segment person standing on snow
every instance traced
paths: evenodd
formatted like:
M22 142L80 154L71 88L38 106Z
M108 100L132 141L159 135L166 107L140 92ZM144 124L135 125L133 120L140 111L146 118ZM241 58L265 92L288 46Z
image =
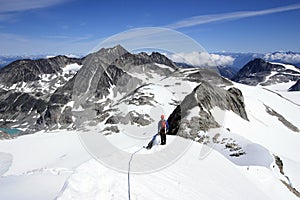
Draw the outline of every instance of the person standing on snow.
M164 115L161 115L161 119L158 123L158 133L160 134L161 138L161 145L165 145L166 143L166 135L169 129L169 125L167 121L167 119L166 121Z

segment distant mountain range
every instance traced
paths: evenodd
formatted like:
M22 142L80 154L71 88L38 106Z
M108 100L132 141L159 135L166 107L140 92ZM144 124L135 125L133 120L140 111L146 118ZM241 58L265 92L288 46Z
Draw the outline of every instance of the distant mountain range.
M0 55L0 68L1 68L17 60L28 59L33 59L46 58L46 55L30 55L16 56L10 55L4 56L6 55Z
M298 52L286 51L288 52L281 51L277 51L279 52L267 53L266 54L260 53L240 53L222 52L218 52L213 54L220 55L230 56L235 59L234 60L232 64L227 66L221 66L223 67L227 67L233 71L233 72L237 72L240 69L246 64L250 61L256 58L261 58L267 61L273 62L277 62L289 64L292 64L299 68L300 68L300 53ZM34 59L47 58L54 57L56 56L42 55L34 55L12 56L8 56L0 55L0 68L14 61L24 59ZM70 55L65 55L68 57L72 57L77 58L82 57L84 56ZM181 63L184 65L188 66L189 65Z
M249 62L257 58L263 59L269 62L276 62L286 64L291 64L299 68L300 68L300 53L292 52L277 52L264 54L260 53L228 53L224 52L218 53L204 54L198 53L200 54L194 53L188 54L179 54L179 56L170 56L171 60L173 58L177 59L180 57L188 56L189 60L188 58L185 62L179 59L180 61L176 63L181 66L186 68L191 67L217 67L219 70L221 75L230 79L243 67ZM196 59L195 56L199 56ZM196 60L198 62L192 62Z
M232 79L233 81L249 85L258 85L258 84L263 86L280 83L284 83L292 81L297 81L300 77L300 69L297 68L293 65L279 63L273 62L268 62L260 58L256 58L248 63L241 69L239 71Z
M92 109L98 111L100 120L107 120L107 124L123 123L127 123L134 119L134 116L138 115L140 124L148 123L147 117L132 111L125 116L115 113L109 118L111 111L107 112L102 111L108 105L120 104L117 99L114 103L108 96L117 94L122 97L121 101L127 101L128 96L132 97L136 96L143 95L143 87L161 80L175 78L186 81L188 80L192 82L209 81L219 82L223 84L230 84L230 82L224 79L215 72L198 68L182 69L162 54L155 52L149 55L145 53L131 54L119 45L113 48L103 49L82 58L70 58L66 56L59 56L48 58L32 60L28 59L18 60L11 63L0 70L0 120L0 126L5 127L17 126L27 133L45 129L72 128L75 124L74 110L77 109L74 101L88 112ZM145 96L142 100L136 102L132 99L128 100L128 104L155 104L151 101L151 97ZM89 101L101 101L96 106ZM180 87L180 81L176 87ZM184 90L183 94L186 95Z
M38 59L47 58L56 57L54 56L45 55L41 54L42 55L0 55L0 68L1 68L17 60L29 59L34 60ZM66 55L67 57L78 58L81 56L73 55Z
M298 54L290 52L285 53L279 52L272 54L231 54L227 53L222 55L235 57L232 66L219 66L206 68L196 67L183 63L176 63L160 53L154 52L150 55L145 53L132 54L119 45L113 48L103 49L81 58L73 58L65 56L58 56L39 59L23 59L14 61L0 69L0 117L3 119L0 124L4 127L17 125L28 132L32 132L43 129L70 128L74 125L74 116L71 114L74 109L74 95L84 95L83 100L79 100L86 107L88 106L87 99L101 99L111 94L111 87L118 89L113 93L120 93L120 94L132 91L139 86L155 82L156 81L150 81L159 75L162 78L179 77L184 80L188 80L192 82L207 81L214 81L214 84L220 84L231 85L230 81L222 77L228 78L236 82L251 85L260 85L264 86L279 83L285 83L291 81L295 82L294 86L290 88L290 92L299 90L299 81L296 83L300 76L300 70L293 65L271 62L258 57L264 57L268 59L280 59L297 61ZM119 121L121 119L109 118L108 123ZM98 105L97 112L101 111L104 105ZM214 88L206 94L206 95L218 89ZM222 76L216 73L217 68ZM93 81L97 82L93 84L93 88L90 88ZM94 94L89 94L89 89ZM79 81L81 85L76 85ZM139 90L136 90L137 94L139 94ZM144 101L148 102L147 97ZM207 89L212 86L206 86ZM112 102L106 102L108 105ZM136 102L140 104L144 102Z
M217 53L215 54L230 56L234 58L234 60L232 64L227 66L218 66L219 69L221 74L222 75L228 78L233 78L234 75L243 67L249 62L257 58L260 58L266 60L264 61L272 62L276 62L286 64L291 64L299 68L300 68L300 53L292 52L276 52L272 53L268 53L266 54L258 53Z
M103 135L116 147L123 151L129 147L137 153L138 148L149 153L143 146L157 133L157 125L162 113L170 123L166 147L172 149L162 149L163 157L179 156L183 153L188 156L178 164L180 158L164 169L163 174L169 174L174 185L180 183L173 178L181 171L183 177L189 181L181 185L186 189L179 192L185 195L190 195L190 188L198 192L194 197L187 196L186 199L196 199L206 191L198 189L209 184L212 189L207 194L207 200L219 189L238 196L228 199L241 199L248 190L250 199L293 199L300 196L299 177L298 173L300 157L296 150L299 145L300 133L299 111L300 113L299 92L290 92L299 89L300 69L292 65L267 60L280 57L277 53L260 58L253 54L231 54L235 59L231 66L213 66L209 65L196 67L183 63L176 63L164 55L157 52L147 53L131 53L120 45L110 48L103 48L82 58L75 58L62 55L38 59L23 59L14 61L0 69L0 135L0 139L10 139L24 134L17 142L22 142L25 153L31 156L47 147L50 141L47 132L59 134L65 132L80 133L83 137ZM86 169L79 167L66 181L58 195L71 195L79 196L86 192L94 194L91 190L95 188L96 193L103 194L98 184L103 174L98 174L99 166L89 166L88 160ZM59 162L65 163L69 156L65 149L66 145L78 149L69 139L64 140L64 150L55 156L48 156L56 147L57 138L53 147L42 158L54 160L45 162L56 175L63 174L52 166L65 170ZM108 160L126 160L125 167L127 171L128 157L116 156L114 147L112 154L107 154L107 149L103 150ZM5 163L15 163L22 153L12 156L2 154L1 166ZM26 172L34 175L46 172L45 164ZM118 193L110 192L114 195L127 194L118 189L127 187L115 185L113 180L107 188L117 187ZM12 185L19 185L18 176L6 176ZM7 129L21 129L21 134L8 135ZM83 145L89 148L104 147L95 140L93 145ZM151 154L156 156L148 161L161 162L159 154ZM148 174L140 183L146 183L145 180L156 180L159 176L148 178ZM1 152L14 151L7 148L3 141ZM173 186L164 182L165 189L174 190ZM291 57L297 62L297 54L287 53ZM227 76L232 76L232 80L220 75L216 69ZM153 164L141 164L153 170ZM0 167L0 174L10 167ZM78 173L87 172L81 176L89 179L78 178ZM41 143L40 137L46 137L47 142ZM33 139L26 143L22 138L29 138ZM79 185L78 191L74 190L74 185ZM33 142L39 142L36 150ZM214 199L221 198L218 192ZM80 158L80 154L76 151L76 158ZM186 145L186 141L191 142L192 146ZM91 189L81 190L88 185ZM44 134L26 134L39 132ZM211 157L204 159L211 152ZM28 159L30 163L37 160ZM244 190L239 189L243 183ZM153 193L151 186L148 192ZM198 160L194 164L189 161ZM99 170L107 175L107 171ZM108 175L114 177L115 172ZM138 176L134 176L135 184ZM194 185L200 181L201 185ZM156 146L151 149L155 151Z

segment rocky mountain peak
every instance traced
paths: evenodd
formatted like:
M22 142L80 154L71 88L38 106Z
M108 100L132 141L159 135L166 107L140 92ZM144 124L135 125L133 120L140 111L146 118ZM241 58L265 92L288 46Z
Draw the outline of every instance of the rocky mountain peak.
M249 62L241 69L239 71L232 79L233 81L249 85L259 85L257 84L266 85L270 85L270 84L286 82L291 81L295 81L299 78L298 77L300 74L298 70L297 71L291 70L291 67L285 67L285 64L277 63L266 62L266 61L260 58L257 58Z
M97 52L95 53L104 54L111 54L118 55L122 55L128 52L125 48L120 45L116 45L116 46L109 48L102 48Z
M172 61L164 55L161 54L157 52L153 52L149 57L150 57L151 61L156 63L163 64L164 64L171 67L175 69L176 68L178 67L172 62L174 61Z
M170 123L170 134L178 134L184 137L192 138L197 137L197 130L207 131L207 129L221 127L215 120L210 110L211 110L217 107L223 110L233 111L243 119L248 120L243 97L242 93L239 89L235 88L231 88L227 90L213 85L206 81L202 81L193 91L193 92L186 96L182 103L176 107L176 108L170 116L168 120ZM193 114L195 108L197 108L198 112ZM191 125L191 121L193 121L193 125ZM187 130L192 130L189 132L185 131Z
M248 63L238 72L237 77L239 74L248 75L255 73L264 72L269 72L275 69L283 69L284 67L280 65L272 64L260 58L256 58Z
M100 59L104 62L108 64L109 64L113 63L116 59L127 53L128 53L128 51L120 45L118 45L111 48L102 48L98 51L94 53L89 54L85 59L85 61L84 61L86 64L92 60L96 61L99 59Z
M81 64L81 59L73 58L69 58L65 56L60 56L53 57L51 58L45 59L29 60L31 59L19 60L15 61L8 65L0 69L0 83L8 87L16 83L21 82L25 82L36 81L41 79L41 75L46 74L57 74L61 72L64 67L68 64L75 63Z

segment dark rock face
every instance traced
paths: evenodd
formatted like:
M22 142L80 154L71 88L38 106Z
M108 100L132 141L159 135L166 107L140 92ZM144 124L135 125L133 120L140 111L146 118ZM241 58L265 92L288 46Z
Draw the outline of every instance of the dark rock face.
M31 111L35 111L39 113L43 112L45 110L46 106L46 102L40 99L36 99L36 98L26 93L15 93L7 92L3 97L1 102L0 103L0 113L1 117L14 120L16 118L10 118L13 116L17 116L16 113L23 113Z
M30 117L32 117L30 113L40 113L44 112L47 106L47 102L41 99L36 98L36 97L26 93L14 92L8 91L6 92L2 92L1 94L0 111L0 118L5 120L3 121L5 122L1 122L1 126L5 127L7 123L11 121L15 121L21 124L24 123L29 123L35 120ZM29 119L25 118L29 117Z
M21 82L25 82L36 81L41 79L41 75L46 74L54 74L62 72L62 68L71 63L76 63L81 64L82 60L74 58L69 58L65 56L58 56L51 58L47 59L29 60L19 60L12 63L1 69L0 70L0 83L9 87L15 83Z
M238 114L244 119L248 120L247 114L245 110L245 106L244 99L242 93L239 89L233 87L228 89L228 92L232 94L233 95L229 95L229 97L228 101L232 103L229 103L229 109Z
M64 125L68 125L72 123L73 122L72 115L73 117L72 112L72 108L68 106L67 106L62 113L59 120L59 123ZM66 128L68 127L63 127Z
M269 107L270 106L265 105L266 109L266 112L271 115L277 117L280 122L282 122L282 125L283 123L286 127L295 132L300 132L298 128L299 127L297 127L287 120L280 114L276 112L276 111Z
M257 85L257 84L262 82L265 80L266 76L270 75L272 70L277 71L286 69L283 66L279 65L275 65L267 62L262 59L258 58L251 61L244 66L232 79L233 81L249 85Z
M169 134L178 134L184 137L191 138L189 137L195 138L198 134L197 132L201 130L206 131L211 128L216 128L220 126L215 120L209 110L214 109L212 108L217 107L223 110L230 110L234 112L244 119L248 120L247 114L245 108L243 97L241 91L236 88L230 88L228 91L226 90L212 85L207 82L203 82L197 87L196 87L192 93L186 96L186 97L182 102L173 112L170 116L168 120L170 124L170 130ZM187 117L192 109L196 107L200 108L198 114L189 120ZM191 131L187 132L187 127Z
M172 61L165 56L157 52L153 52L149 57L151 61L156 63L163 64L164 64L173 68L174 69L178 68L177 67L177 65L172 62L174 61Z
M203 81L209 82L209 83L217 85L232 85L231 81L230 81L223 77L219 74L217 69L211 68L200 68L195 72L191 73L187 76L187 80L190 81L198 83L200 83Z
M139 113L134 111L130 111L125 117L120 117L120 122L124 124L129 124L129 123L133 125L134 124L136 124L140 126L144 126L148 125L152 122L149 115L147 114L139 114Z
M300 91L300 79L298 79L298 80L294 85L289 88L289 91Z
M161 68L155 64L163 64L170 67L170 68L174 70L178 69L178 68L175 63L174 63L169 59L163 55L154 52L149 57L146 53L132 54L128 53L124 54L114 61L113 64L114 65L127 72L131 73L135 73L146 74L152 71L154 71L158 74L163 76L167 76L171 74L172 73L169 69L165 68Z
M267 85L286 82L299 80L298 79L300 75L300 72L298 71L287 68L285 66L278 64L274 64L267 62L262 59L254 59L245 65L232 79L233 81L249 85L257 85L259 84L264 86Z

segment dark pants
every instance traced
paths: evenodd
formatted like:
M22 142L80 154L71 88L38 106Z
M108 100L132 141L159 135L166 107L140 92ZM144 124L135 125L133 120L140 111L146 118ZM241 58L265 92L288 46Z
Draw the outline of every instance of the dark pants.
M166 143L166 133L164 129L161 129L160 133L161 139L161 145L167 144Z

